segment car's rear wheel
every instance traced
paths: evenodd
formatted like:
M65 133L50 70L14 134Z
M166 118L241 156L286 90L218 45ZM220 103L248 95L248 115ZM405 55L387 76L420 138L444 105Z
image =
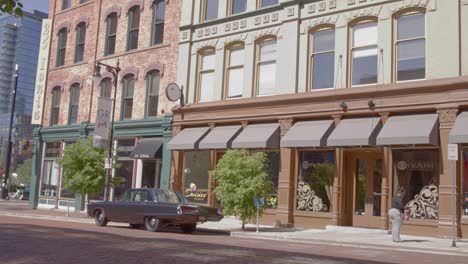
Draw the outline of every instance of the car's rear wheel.
M183 233L189 234L193 233L196 229L196 223L192 223L194 224L183 224L181 225L181 229Z
M146 217L145 220L145 226L148 231L153 232L159 232L161 229L162 225L161 220L155 217Z
M98 210L95 214L95 222L97 226L106 226L108 222L108 219L106 218L103 210Z

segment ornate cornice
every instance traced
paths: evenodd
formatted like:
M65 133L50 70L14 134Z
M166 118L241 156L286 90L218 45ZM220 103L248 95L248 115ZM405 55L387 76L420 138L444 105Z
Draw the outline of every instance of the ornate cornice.
M445 109L441 109L437 110L437 112L439 116L439 120L440 128L443 129L451 129L453 126L455 122L457 116L458 110L457 108L449 108Z

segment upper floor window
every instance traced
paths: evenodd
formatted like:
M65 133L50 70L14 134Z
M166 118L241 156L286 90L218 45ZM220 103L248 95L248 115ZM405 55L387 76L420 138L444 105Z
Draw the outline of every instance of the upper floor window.
M332 28L325 28L311 33L310 75L311 81L310 85L312 90L327 88L334 88L334 73L335 41L335 30Z
M278 0L258 0L258 3L257 1L258 8L262 8L271 6L276 5L278 4Z
M147 99L146 106L147 104L146 116L148 117L152 117L157 116L158 112L159 88L160 90L160 75L159 71L153 71L148 74L147 79Z
M353 86L371 84L377 83L378 53L378 48L377 43L378 37L377 26L377 22L372 21L370 22L365 22L357 24L352 27L351 65L351 82Z
M402 81L420 79L425 79L426 50L425 29L425 14L421 13L409 13L396 18L396 27L397 27L395 48L396 52L396 81Z
M199 54L198 77L198 101L201 102L210 101L214 99L215 75L215 48L211 49L208 49L203 52Z
M154 45L163 43L164 28L165 16L166 0L157 0L153 2L153 17L151 45Z
M233 15L245 12L247 7L247 0L230 0L229 7L229 14Z
M134 88L135 84L135 79L133 75L128 75L128 76L124 78L123 82L122 99L122 112L121 119L131 119L132 117L133 101Z
M256 75L257 95L267 95L275 93L276 71L277 45L277 40L273 38L265 39L257 44L256 69Z
M76 28L76 39L75 52L75 56L74 60L76 62L74 63L83 61L84 57L85 44L86 34L86 23L82 22Z
M139 48L138 47L139 30L140 16L140 7L138 6L134 6L129 10L128 17L128 32L127 47L127 51L131 50Z
M105 56L114 54L115 52L116 39L117 29L117 13L111 13L106 19L106 37L104 53Z
M55 87L52 91L51 109L50 120L50 126L57 125L59 122L60 105L61 99L61 87Z
M89 0L80 0L80 2L78 3L82 4L87 2Z
M58 35L57 52L56 62L56 66L61 66L65 64L66 47L67 43L67 28L63 28L59 31Z
M69 114L69 124L77 124L79 106L80 90L80 86L79 84L75 84L71 86L70 91L70 95Z
M227 49L226 60L225 64L226 66L226 86L227 90L226 95L227 98L242 97L243 79L244 73L244 44L236 44Z
M218 17L218 4L219 6L218 0L202 0L202 8L201 6L202 13L201 15L202 21L207 21L215 19Z
M71 0L62 0L62 10L64 10L70 8L71 4Z
M100 88L100 97L111 98L112 88L112 82L110 78L106 78L106 79L101 81Z

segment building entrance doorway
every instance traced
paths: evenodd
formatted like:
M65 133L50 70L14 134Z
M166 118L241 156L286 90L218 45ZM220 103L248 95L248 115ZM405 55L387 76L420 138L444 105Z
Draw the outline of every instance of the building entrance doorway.
M146 188L159 188L160 186L160 177L162 161L161 159L158 159L154 160L143 160L142 179L141 187Z
M348 180L348 199L351 199L352 203L347 203L353 205L347 210L352 210L352 212L348 212L348 215L352 215L352 226L371 228L380 228L381 224L382 194L382 183L383 161L383 156L381 152L375 151L371 151L367 152L352 152L347 154L347 165L346 176Z

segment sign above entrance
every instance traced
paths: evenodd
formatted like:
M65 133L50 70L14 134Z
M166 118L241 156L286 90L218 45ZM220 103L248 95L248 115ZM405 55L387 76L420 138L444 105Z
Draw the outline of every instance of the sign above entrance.
M448 160L452 160L457 161L458 159L458 144L448 144Z

